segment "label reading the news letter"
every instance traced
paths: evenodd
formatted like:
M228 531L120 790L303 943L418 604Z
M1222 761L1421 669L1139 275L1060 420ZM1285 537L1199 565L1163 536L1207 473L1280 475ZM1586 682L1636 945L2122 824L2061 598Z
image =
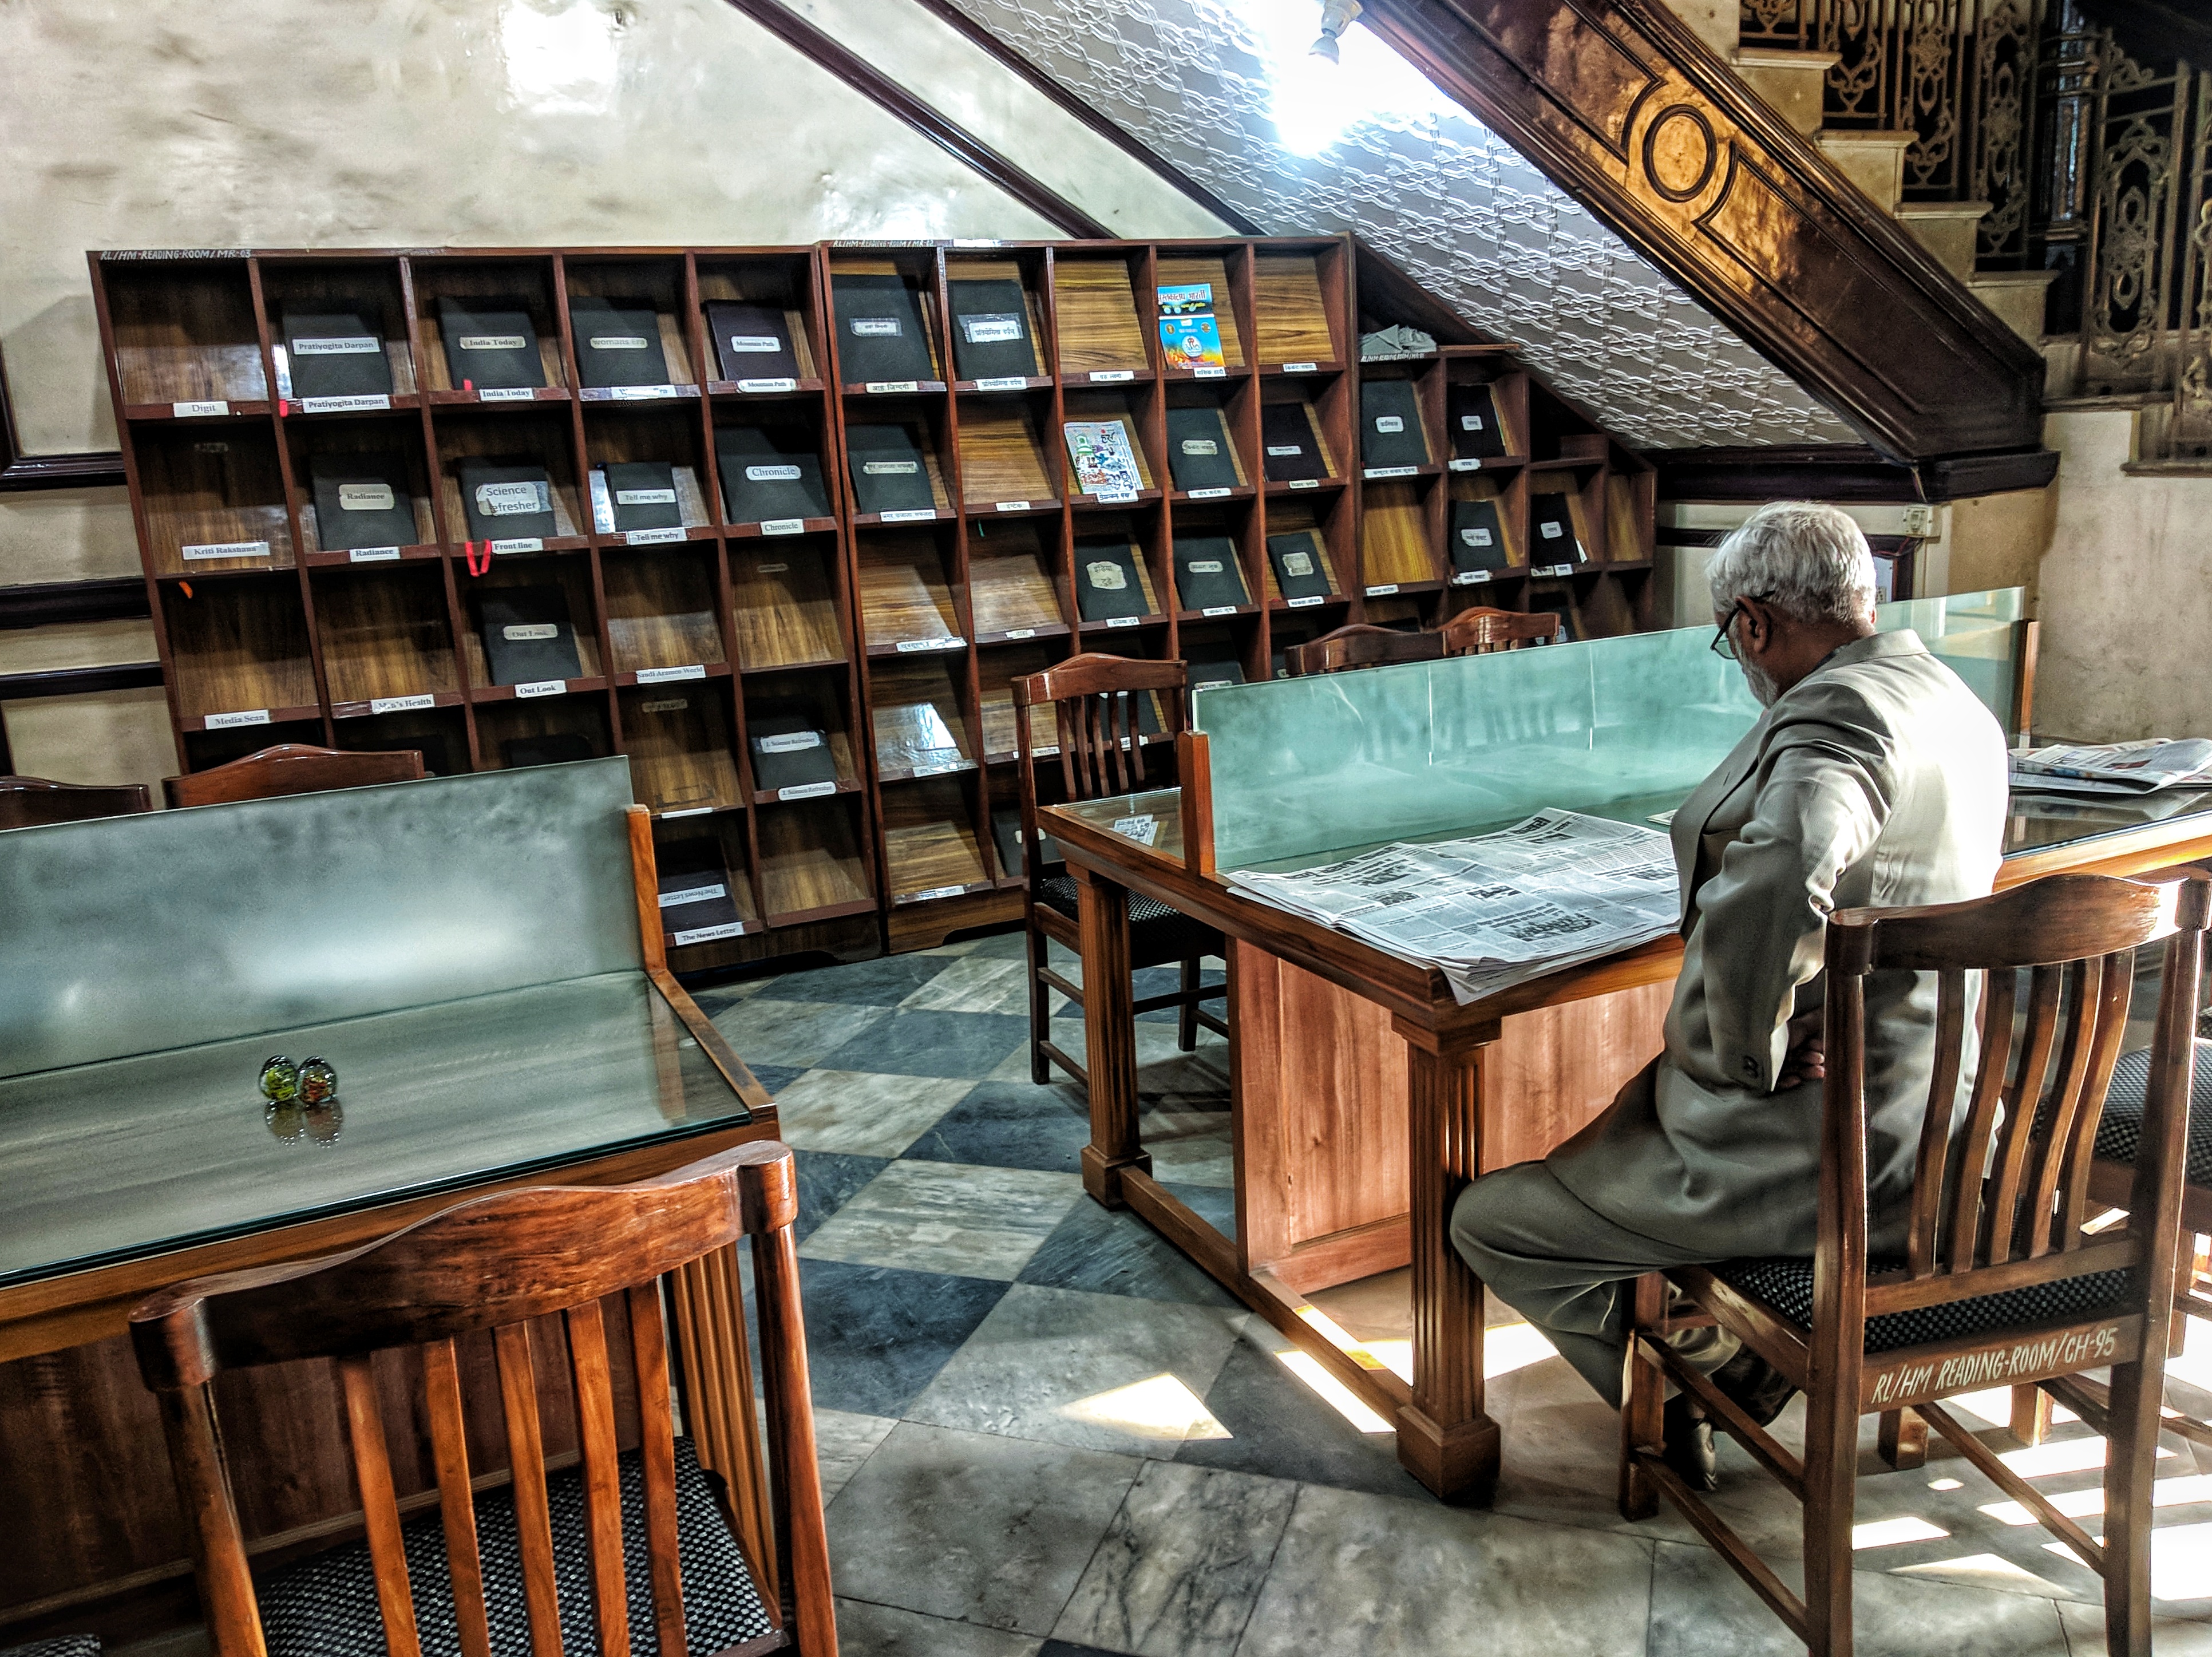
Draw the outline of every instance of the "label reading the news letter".
M1106 626L1110 628L1130 628L1137 626L1141 618L1134 616L1118 616L1107 619Z
M981 391L996 391L1024 389L1027 384L1026 378L1020 376L979 378L974 384L976 390Z
M995 503L995 510L1001 512L1016 512L1030 510L1032 503L1025 499L1018 501L1006 501Z
M1280 366L1283 373L1309 373L1317 372L1319 364L1310 361L1287 362Z
M1325 595L1312 595L1291 598L1285 601L1287 608L1296 609L1316 606L1324 602Z
M797 785L778 789L775 798L780 801L799 800L830 795L836 792L838 785L834 781L820 781L802 785Z
M239 711L210 714L204 719L203 726L211 730L268 725L271 723L270 714L267 709Z
M1200 365L1194 367L1192 371L1194 377L1199 379L1221 379L1225 377L1225 367L1215 365Z
M1200 501L1225 498L1232 493L1231 488L1218 487L1188 491L1187 498L1192 501Z
M701 665L690 665L683 666L652 668L639 671L635 677L638 684L659 683L679 681L704 679L706 676L704 666Z
M659 907L665 908L711 901L726 895L726 886L720 883L660 894L658 900Z
M1152 816L1133 816L1115 820L1111 826L1114 833L1148 847L1155 844L1159 828L1159 819Z
M1089 375L1089 381L1093 384L1128 382L1134 379L1134 371L1128 369L1091 371Z
M217 416L228 416L230 411L228 401L190 401L174 402L172 405L173 418L185 418Z
M514 694L517 699L526 699L564 694L567 689L565 680L518 683L514 688Z
M781 519L761 521L758 526L760 534L764 537L794 535L803 532L805 525L804 519Z
M744 379L736 383L740 392L751 394L789 391L797 390L798 382L795 379L786 377Z
M1372 598L1395 594L1399 590L1398 584L1385 584L1367 586L1364 590L1365 596Z
M476 394L479 402L528 402L536 400L535 387L507 387L503 388L479 388Z
M1370 480L1412 476L1417 475L1419 469L1414 466L1395 466L1391 467L1371 467L1364 469L1364 476Z
M903 509L884 512L879 515L879 522L894 523L934 520L939 515L935 509Z
M1202 616L1208 618L1232 616L1236 614L1237 607L1233 605L1206 607L1200 611Z
M307 414L389 410L392 405L389 394L356 394L297 398L297 406L301 412Z
M488 541L486 544L491 552L496 554L513 554L543 551L544 543L540 537L516 537Z
M871 394L885 394L913 392L919 390L920 381L909 380L872 382L865 382L865 390Z
M1492 578L1492 572L1486 569L1455 573L1452 579L1454 585L1471 585L1488 582Z
M1455 473L1480 470L1483 463L1480 458L1456 458L1449 462L1449 469Z
M186 561L261 558L271 555L266 539L246 542L183 545L179 549L181 557Z
M349 561L355 563L398 561L401 556L401 549L396 545L379 547L351 549L349 553Z
M371 714L428 709L436 706L434 695L425 693L370 700Z
M679 947L735 938L745 934L745 923L737 922L709 927L678 931L671 934L671 941Z

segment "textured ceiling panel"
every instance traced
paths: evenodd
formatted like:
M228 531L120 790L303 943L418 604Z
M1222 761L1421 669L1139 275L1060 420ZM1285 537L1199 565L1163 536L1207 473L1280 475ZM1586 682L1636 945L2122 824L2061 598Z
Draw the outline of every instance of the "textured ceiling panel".
M1299 0L952 0L975 23L1270 233L1351 230L1361 235L1480 330L1520 344L1528 361L1620 435L1644 447L1857 441L1850 429L1491 131L1452 103L1364 28L1346 38L1342 67L1329 71L1302 56L1319 8Z

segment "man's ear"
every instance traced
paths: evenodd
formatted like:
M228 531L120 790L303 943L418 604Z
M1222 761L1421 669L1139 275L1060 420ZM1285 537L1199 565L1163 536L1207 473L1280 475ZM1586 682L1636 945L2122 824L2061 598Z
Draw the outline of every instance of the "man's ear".
M1775 610L1763 600L1742 599L1741 604L1745 618L1746 643L1754 651L1762 651L1771 646L1776 640Z

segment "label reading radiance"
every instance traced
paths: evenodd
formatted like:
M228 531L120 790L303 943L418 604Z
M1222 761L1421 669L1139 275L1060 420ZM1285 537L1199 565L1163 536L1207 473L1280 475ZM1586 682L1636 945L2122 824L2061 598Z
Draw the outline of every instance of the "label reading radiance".
M702 665L690 665L682 666L641 669L635 674L635 682L640 684L658 683L678 681L703 679L707 675Z
M659 544L682 542L687 538L687 531L679 525L626 531L624 537L624 544L633 546Z
M761 521L758 526L760 534L764 537L794 535L804 532L805 522L804 519L783 519ZM769 567L763 565L761 573L768 573ZM780 571L788 566L775 566Z
M475 393L479 402L530 402L535 400L535 389L529 387L508 387L505 388L481 388Z
M357 394L297 398L297 405L301 413L311 414L388 410L392 406L390 396L385 394Z
M565 680L556 680L518 683L514 688L514 694L518 700L562 695L566 692L567 688Z
M1188 491L1187 499L1193 501L1202 501L1225 498L1232 495L1232 489L1226 487L1218 487Z
M780 801L797 800L835 795L839 786L836 781L819 781L812 783L787 786L778 790L775 798Z
M1128 369L1091 371L1089 374L1090 383L1118 383L1132 381L1134 377L1134 371Z
M975 390L982 391L1018 391L1025 388L1028 380L1021 376L1002 376L980 379L973 382Z
M264 539L247 542L185 545L180 548L180 556L186 561L268 557L271 555L269 544Z
M204 728L212 730L268 725L271 723L270 713L266 708L209 714L203 721Z
M717 883L659 894L658 901L659 907L665 908L711 901L727 895L726 884Z
M172 415L176 418L209 417L228 416L230 411L228 401L186 401L172 403Z
M1417 475L1419 469L1415 466L1366 467L1363 476L1370 480L1413 476Z
M913 392L919 390L920 381L909 380L896 381L865 382L865 391L872 394L880 394Z
M1152 816L1132 816L1115 820L1111 826L1114 833L1148 847L1155 844L1159 828L1159 818Z
M752 394L796 391L799 383L794 378L773 378L742 379L736 383L740 392Z
M394 492L388 483L340 483L338 492L338 503L342 510L349 512L378 512L392 510L395 504Z
M349 553L349 561L355 563L398 561L401 555L401 549L396 545L380 547L351 549Z
M709 927L677 931L670 934L670 941L679 947L735 938L745 935L746 923L737 922ZM668 816L681 815L677 813L665 813Z
M898 641L895 648L901 653L908 653L964 648L966 642L965 638L948 635L932 639Z
M434 695L424 693L392 697L371 699L369 705L372 714L428 709L436 706Z

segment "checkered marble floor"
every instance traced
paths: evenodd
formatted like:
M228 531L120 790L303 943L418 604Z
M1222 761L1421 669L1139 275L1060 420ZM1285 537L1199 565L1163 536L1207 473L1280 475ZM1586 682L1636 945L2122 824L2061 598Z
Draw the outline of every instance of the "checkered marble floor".
M1267 1657L1790 1654L1803 1649L1672 1513L1632 1527L1613 1512L1615 1419L1533 1332L1494 1308L1489 1408L1504 1429L1506 1476L1491 1508L1446 1508L1399 1468L1388 1428L1316 1389L1317 1371L1138 1218L1092 1203L1077 1172L1088 1118L1079 1087L1029 1082L1021 938L1017 932L920 953L701 988L696 997L775 1095L801 1175L800 1266L845 1657ZM2080 1657L2105 1650L2096 1579L1955 1457L1894 1473L1875 1460L1869 1421L1858 1484L1857 1629L1862 1652ZM1225 1230L1231 1225L1225 1046L1203 1030L1196 1053L1177 1053L1172 1011L1139 1021L1143 1132L1158 1177ZM2167 1439L2154 1567L2160 1654L2212 1653L2212 1454ZM1720 1509L1794 1581L1794 1507L1747 1459L1725 1442ZM2102 1443L2074 1422L2014 1464L2094 1530ZM1408 1334L1402 1273L1316 1296L1334 1320L1389 1358ZM1965 1400L1994 1448L2013 1452L2002 1391ZM2180 1361L2188 1379L2212 1389L2212 1342ZM2182 1382L2174 1400L2212 1414L2212 1394ZM1080 1053L1081 1024L1067 1020L1061 1044ZM1173 986L1165 968L1139 993Z

